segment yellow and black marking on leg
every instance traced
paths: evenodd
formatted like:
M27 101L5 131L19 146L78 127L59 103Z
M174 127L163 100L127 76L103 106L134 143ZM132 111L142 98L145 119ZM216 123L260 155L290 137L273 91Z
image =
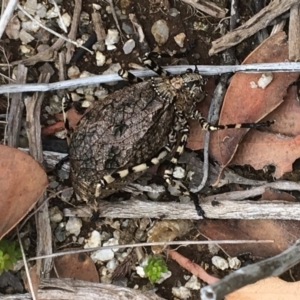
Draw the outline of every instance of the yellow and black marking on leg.
M195 120L198 120L202 129L208 131L214 131L227 129L231 129L250 128L257 128L268 127L275 123L275 121L274 120L270 121L254 123L242 123L221 125L214 125L210 123L203 117L201 115L198 111L194 111L194 112L190 117Z
M95 191L95 196L96 198L100 196L101 190L101 189L106 188L108 188L111 183L118 179L122 179L131 174L134 173L142 172L155 165L157 165L163 161L166 157L172 150L176 142L177 138L177 133L176 131L172 129L168 136L168 141L167 145L160 150L157 156L156 156L141 164L121 170L119 170L109 175L105 175L96 186Z
M152 59L153 52L151 52L146 54L142 60L144 65L148 68L152 70L160 76L164 78L167 77L171 76L171 73L170 73L161 67L155 62ZM161 56L156 56L159 57L163 57Z

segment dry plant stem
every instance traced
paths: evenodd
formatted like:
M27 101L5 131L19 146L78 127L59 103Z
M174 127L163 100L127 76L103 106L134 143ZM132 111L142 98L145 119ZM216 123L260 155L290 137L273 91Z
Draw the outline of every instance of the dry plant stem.
M212 245L216 244L220 245L225 244L238 244L253 243L257 244L264 243L274 243L274 240L213 240L209 241L182 241L160 242L136 243L132 244L120 245L115 245L99 247L82 249L75 249L67 251L63 251L55 253L48 255L44 255L37 257L32 257L26 261L33 261L42 259L46 258L63 256L64 255L84 253L92 252L97 250L118 249L135 248L151 246L164 246L166 247L170 245L177 246L200 245Z
M25 103L27 112L26 120L28 125L27 135L28 134L30 154L40 163L42 164L43 160L43 155L41 141L41 134L40 119L41 107L44 96L44 93L35 93L32 98ZM51 254L52 252L52 235L50 225L49 215L48 208L48 203L43 203L46 198L45 194L38 200L38 205L44 204L39 212L36 216L37 240L37 255L46 253ZM45 276L49 276L52 265L52 260L48 258L43 261L37 262L37 275L42 278ZM48 73L42 72L39 78L39 82L49 82L50 78L50 74Z
M68 35L68 38L71 40L76 40L76 36L78 29L80 20L80 16L82 8L82 0L75 0L75 4L73 12L72 22L70 31ZM75 46L71 43L67 43L67 46L66 61L68 65L73 55Z
M178 253L177 251L173 250L167 250L166 252L168 257L171 258L177 262L178 264L189 272L196 276L200 279L207 283L211 284L215 282L219 281L219 279L215 277L208 274L202 267L195 263L191 261L187 258Z
M37 297L40 300L60 299L69 300L105 300L109 299L120 300L126 299L135 300L164 300L153 292L146 292L144 293L138 290L118 286L110 284L96 283L71 279L56 279L52 278L44 280L41 282L38 290ZM0 300L30 300L31 296L28 294L2 295Z
M92 13L92 20L95 32L97 37L97 41L104 44L104 43L106 36L105 28L102 20L101 15L98 11L96 11Z
M290 13L289 26L289 60L294 61L299 61L300 59L300 4L296 4L291 7Z
M246 267L237 270L224 278L220 281L213 284L205 287L201 289L201 300L220 300L224 298L224 296L237 290L247 285L255 283L257 281L268 277L277 276L281 274L300 262L300 240L297 240L295 244L280 254L274 257L267 259Z
M282 21L274 25L270 34L270 36L271 36L283 30L286 23L286 20L282 20Z
M298 0L289 0L283 1L279 0L275 0L270 2L270 4L264 8L245 23L233 31L228 33L222 37L213 42L212 43L212 47L209 52L209 55L212 55L231 47L238 44L246 38L251 36L260 30L266 27L270 24L272 20L286 11L290 9L291 6L299 2Z
M115 11L113 0L107 0L107 1L111 8L111 10L113 17L114 20L117 28L120 34L121 41L123 42L123 34L118 21L117 15Z
M18 145L19 136L21 127L22 116L24 107L24 104L21 93L17 93L15 94L14 94L11 100L7 127L7 140L7 145L13 147L17 147ZM27 72L28 70L24 65L20 64L19 66L18 64L17 75L17 82L22 84L26 83Z
M5 30L8 23L10 19L13 14L14 10L18 3L18 1L16 0L10 0L5 3L7 4L3 14L1 15L0 24L0 38L1 40L4 30ZM4 4L4 1L2 1L2 4Z
M193 0L183 0L181 1L189 5L190 5L196 9L197 9L213 17L220 18L220 19L225 18L226 14L227 14L228 10L223 8L218 7L214 2L206 0L199 3L201 1Z
M22 258L23 260L26 273L28 284L32 298L34 300L36 300L36 296L34 291L33 284L31 279L29 270L28 265L25 254L21 238L19 233L19 229L17 225L17 232L18 240L20 248L22 254Z
M61 51L59 54L59 60L58 62L59 66L58 70L59 72L58 77L59 75L59 81L64 81L66 78L66 58L65 51Z
M271 219L294 220L300 220L300 204L288 202L280 200L274 201L257 201L245 200L243 201L229 200L225 198L221 201L213 201L201 200L200 205L205 212L205 216L209 219ZM103 201L99 202L100 210L100 217L119 218L148 218L171 219L183 219L198 220L202 218L197 215L193 203L157 202L153 206L153 201L143 201L135 199L118 202L111 202ZM71 208L63 211L65 216L92 217L92 212L90 208L78 206L76 209Z
M100 83L104 83L123 80L118 74L108 74L106 75L100 75L83 78L68 80L61 82L48 83L37 84L39 83L31 84L9 84L0 86L0 94L8 93L27 92L32 92L39 91L43 92L47 91L58 90L90 85L99 85ZM200 73L205 76L217 75L234 72L245 72L254 73L271 71L272 72L300 72L300 63L296 62L285 62L281 63L273 63L253 64L241 65L223 66L201 65L197 66ZM164 68L172 74L180 74L189 69L195 70L195 65L179 65L177 66L169 66ZM158 76L153 71L145 69L143 70L130 70L136 77L141 77ZM35 56L35 61L28 59L23 61L25 64L31 65L41 61L37 58L39 54ZM22 61L13 62L14 65L20 64Z

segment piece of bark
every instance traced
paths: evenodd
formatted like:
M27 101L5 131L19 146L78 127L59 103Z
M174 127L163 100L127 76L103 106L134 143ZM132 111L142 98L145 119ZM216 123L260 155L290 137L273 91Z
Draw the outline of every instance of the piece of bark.
M7 133L6 131L7 137L7 145L13 147L17 147L18 145L19 137L21 126L22 116L24 107L24 103L22 97L22 93L15 93L12 98L10 105L10 109L8 118ZM18 65L17 74L17 78L16 82L19 83L24 84L26 83L27 73L28 70L24 65L20 64Z
M300 59L300 4L295 4L295 5L291 7L290 13L289 28L289 60L294 61L299 61Z
M97 37L97 41L100 43L104 43L106 36L105 28L102 20L101 15L99 12L96 11L92 13L92 20L95 32Z
M279 200L275 201L260 201L242 200L244 201L229 200L225 199L221 201L204 201L200 200L200 204L205 213L205 216L210 219L270 219L293 220L300 220L300 204L283 201ZM120 218L148 218L171 219L185 219L198 220L202 218L197 215L193 202L186 203L166 202L143 201L134 199L117 202L99 201L99 207L100 213L99 217ZM78 206L75 208L69 208L64 210L64 215L68 217L72 216L85 217L92 217L92 209L88 206Z
M82 8L82 0L75 0L75 3L73 13L72 22L70 31L68 35L68 38L72 40L76 40L76 37L79 25L80 20L80 16ZM69 43L67 44L66 63L69 64L74 52L75 46L74 44Z
M68 300L106 300L110 299L119 300L129 299L132 300L164 300L164 298L159 297L153 292L146 292L144 293L138 290L118 286L110 284L96 283L78 280L68 279L58 279L50 278L42 281L39 287L37 295L39 300L51 300L55 299L57 300L61 299ZM1 295L1 300L28 300L32 299L29 293L25 294Z
M25 102L27 113L26 117L27 127L27 132L29 143L30 154L40 163L43 164L43 154L41 140L41 130L40 121L41 107L44 97L44 93L36 92L29 100ZM52 234L50 224L48 208L48 203L44 203L44 202L46 198L46 193L39 199L38 206L44 204L36 216L37 240L37 255L46 254L52 254ZM52 265L52 261L51 257L46 259L37 261L37 269L38 275L42 278L45 276L49 276ZM50 74L47 70L47 67L45 67L45 71L41 73L39 78L39 82L49 82L50 78Z
M284 1L278 0L274 0L267 6L258 13L251 18L241 26L218 39L212 43L212 47L209 51L209 55L213 55L219 52L238 44L247 38L251 36L260 30L267 27L275 18L283 13L289 9L293 5L300 1L294 0L288 0Z

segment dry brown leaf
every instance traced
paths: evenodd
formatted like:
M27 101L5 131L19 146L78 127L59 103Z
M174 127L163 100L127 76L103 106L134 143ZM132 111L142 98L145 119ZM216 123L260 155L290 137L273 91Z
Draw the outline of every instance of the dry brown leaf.
M249 122L256 122L260 120L282 103L285 94L288 86L297 79L299 73L273 73L274 78L270 85L265 89L251 88L250 83L252 81L257 82L261 75L257 74L238 73L233 76L231 83L226 94L219 122L221 124ZM241 140L247 131L247 129L231 129L229 130L223 130L212 134L211 138L210 151L213 157L219 161L224 167L230 162L236 151ZM243 63L277 62L284 61L288 58L288 47L285 33L280 32L268 39L250 54ZM192 149L203 149L202 134L198 131L201 130L198 125L197 128L191 128L191 135L187 146ZM252 134L257 134L258 131L251 130ZM267 119L271 119L268 115Z
M295 137L289 137L278 134L277 135L265 132L252 132L254 131L248 133L247 138L240 146L236 154L231 163L232 164L243 165L248 164L257 169L261 169L267 165L274 165L276 169L273 177L280 178L284 173L292 171L292 165L294 161L300 157L300 135Z
M48 184L47 176L42 167L29 155L17 149L2 145L0 145L0 189L1 193L0 210L0 239L16 225L32 208L36 203L46 188Z
M263 200L279 200L285 201L296 202L296 200L294 196L287 192L275 190L271 188L266 188L263 194L262 194L260 199Z
M226 300L284 300L282 299L291 300L296 300L300 299L300 282L287 282L280 279L276 277L271 277L257 282L254 284L249 285L230 294L225 297Z
M254 244L222 245L222 248L231 256L236 256L240 254L249 252L254 256L266 258L279 254L293 244L297 240L300 235L300 221L266 220L203 220L199 225L199 231L211 240L222 240L226 239L233 240L245 239L270 240L274 240L274 243L258 244Z
M99 282L99 276L97 270L93 261L87 254L83 253L74 254L70 254L57 257L54 260L55 270L59 278L72 278L92 282Z

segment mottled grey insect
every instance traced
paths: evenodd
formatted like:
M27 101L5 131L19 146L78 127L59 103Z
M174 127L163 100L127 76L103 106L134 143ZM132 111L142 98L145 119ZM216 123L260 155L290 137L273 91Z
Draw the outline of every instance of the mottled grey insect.
M158 66L148 55L144 60L144 64L157 73L160 77L153 77L149 80L143 81L132 74L123 70L119 72L120 76L128 80L133 84L111 94L107 96L104 100L95 102L85 113L72 134L70 144L70 154L71 178L75 192L81 199L89 202L101 199L120 190L140 176L146 169L161 162L171 153L175 151L164 174L165 179L167 183L176 187L183 194L192 195L199 216L204 214L199 205L197 196L190 193L186 187L172 176L179 157L183 153L189 132L188 118L197 119L204 130L216 130L228 128L267 126L271 123L249 124L212 125L207 122L195 108L195 104L205 98L202 88L205 82L201 75L196 71L188 70L183 74L173 76ZM177 140L180 135L180 140L176 149Z

